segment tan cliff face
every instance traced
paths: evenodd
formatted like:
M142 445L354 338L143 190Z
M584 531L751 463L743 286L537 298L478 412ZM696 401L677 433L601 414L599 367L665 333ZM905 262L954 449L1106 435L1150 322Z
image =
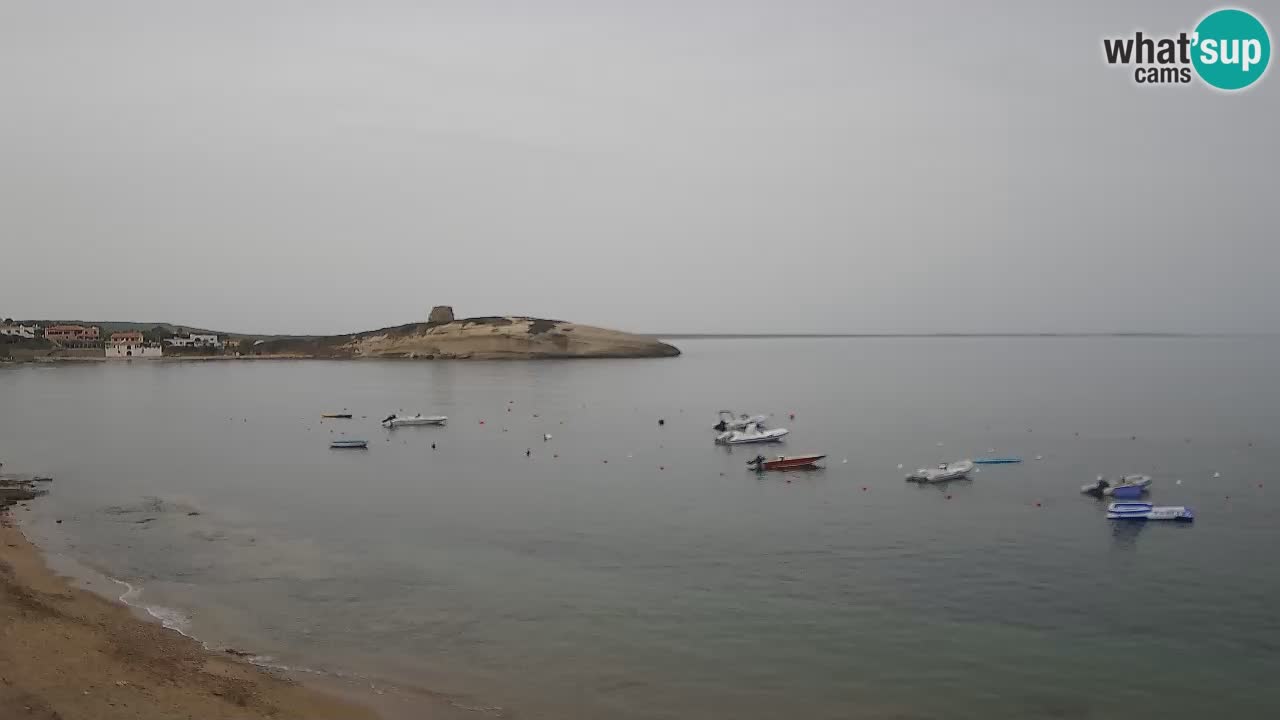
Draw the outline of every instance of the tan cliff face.
M601 328L564 322L518 317L493 317L458 320L446 323L413 325L357 335L349 345L355 357L467 358L486 359L509 358L665 357L680 354L676 348L652 338Z
M677 348L650 337L568 322L511 316L498 316L430 323L418 323L350 335L314 338L279 338L254 346L255 353L301 357L446 359L634 358L678 356Z

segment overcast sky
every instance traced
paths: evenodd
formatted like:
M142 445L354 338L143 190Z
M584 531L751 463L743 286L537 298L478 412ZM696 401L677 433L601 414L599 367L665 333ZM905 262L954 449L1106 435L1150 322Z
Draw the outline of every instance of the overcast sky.
M1140 87L1129 71L1102 62L1102 37L1189 30L1215 4L1191 2L634 2L362 2L0 1L0 316L162 321L246 332L341 332L423 320L432 304L452 303L459 315L530 314L641 331L1280 331L1280 202L1276 198L1280 116L1277 69L1244 93L1224 94L1199 86ZM1280 5L1257 3L1263 21L1280 27Z

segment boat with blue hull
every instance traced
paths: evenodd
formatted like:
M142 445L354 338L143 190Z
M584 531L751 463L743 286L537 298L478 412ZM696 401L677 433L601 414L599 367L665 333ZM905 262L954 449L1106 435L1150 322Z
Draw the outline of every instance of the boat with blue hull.
M996 457L994 458L979 458L972 461L974 463L980 465L1013 464L1021 463L1023 459L1016 457Z
M1081 487L1081 492L1099 498L1106 496L1122 499L1132 499L1141 497L1148 490L1152 480L1149 475L1131 474L1122 477L1114 481L1110 481L1100 475L1094 483L1087 484Z
M1114 502L1109 505L1106 518L1117 520L1156 520L1190 522L1194 520L1194 513L1191 509L1184 506L1156 506L1146 502Z

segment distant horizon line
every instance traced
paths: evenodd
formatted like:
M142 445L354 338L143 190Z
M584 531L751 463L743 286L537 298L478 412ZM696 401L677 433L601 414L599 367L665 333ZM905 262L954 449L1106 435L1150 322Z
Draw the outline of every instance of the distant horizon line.
M809 332L803 333L769 332L758 333L742 332L720 333L709 332L701 333L644 333L650 336L665 339L717 339L822 338L984 338L1087 337L1144 337L1155 338L1262 337L1280 334L1276 332L1173 332L1151 331L1098 331L1030 332L1026 331L1006 332Z

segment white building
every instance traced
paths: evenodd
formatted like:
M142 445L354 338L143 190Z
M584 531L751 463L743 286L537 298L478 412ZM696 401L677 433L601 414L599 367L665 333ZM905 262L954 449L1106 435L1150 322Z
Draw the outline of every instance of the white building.
M217 334L208 334L190 333L192 334L179 335L165 339L164 342L173 347L198 347L218 349L222 349L222 344L219 340Z
M108 359L117 358L156 358L163 356L163 348L158 344L145 342L142 333L134 331L113 333L105 346L105 355Z
M34 339L38 327L35 325L18 325L0 324L0 335L5 335L28 339Z

